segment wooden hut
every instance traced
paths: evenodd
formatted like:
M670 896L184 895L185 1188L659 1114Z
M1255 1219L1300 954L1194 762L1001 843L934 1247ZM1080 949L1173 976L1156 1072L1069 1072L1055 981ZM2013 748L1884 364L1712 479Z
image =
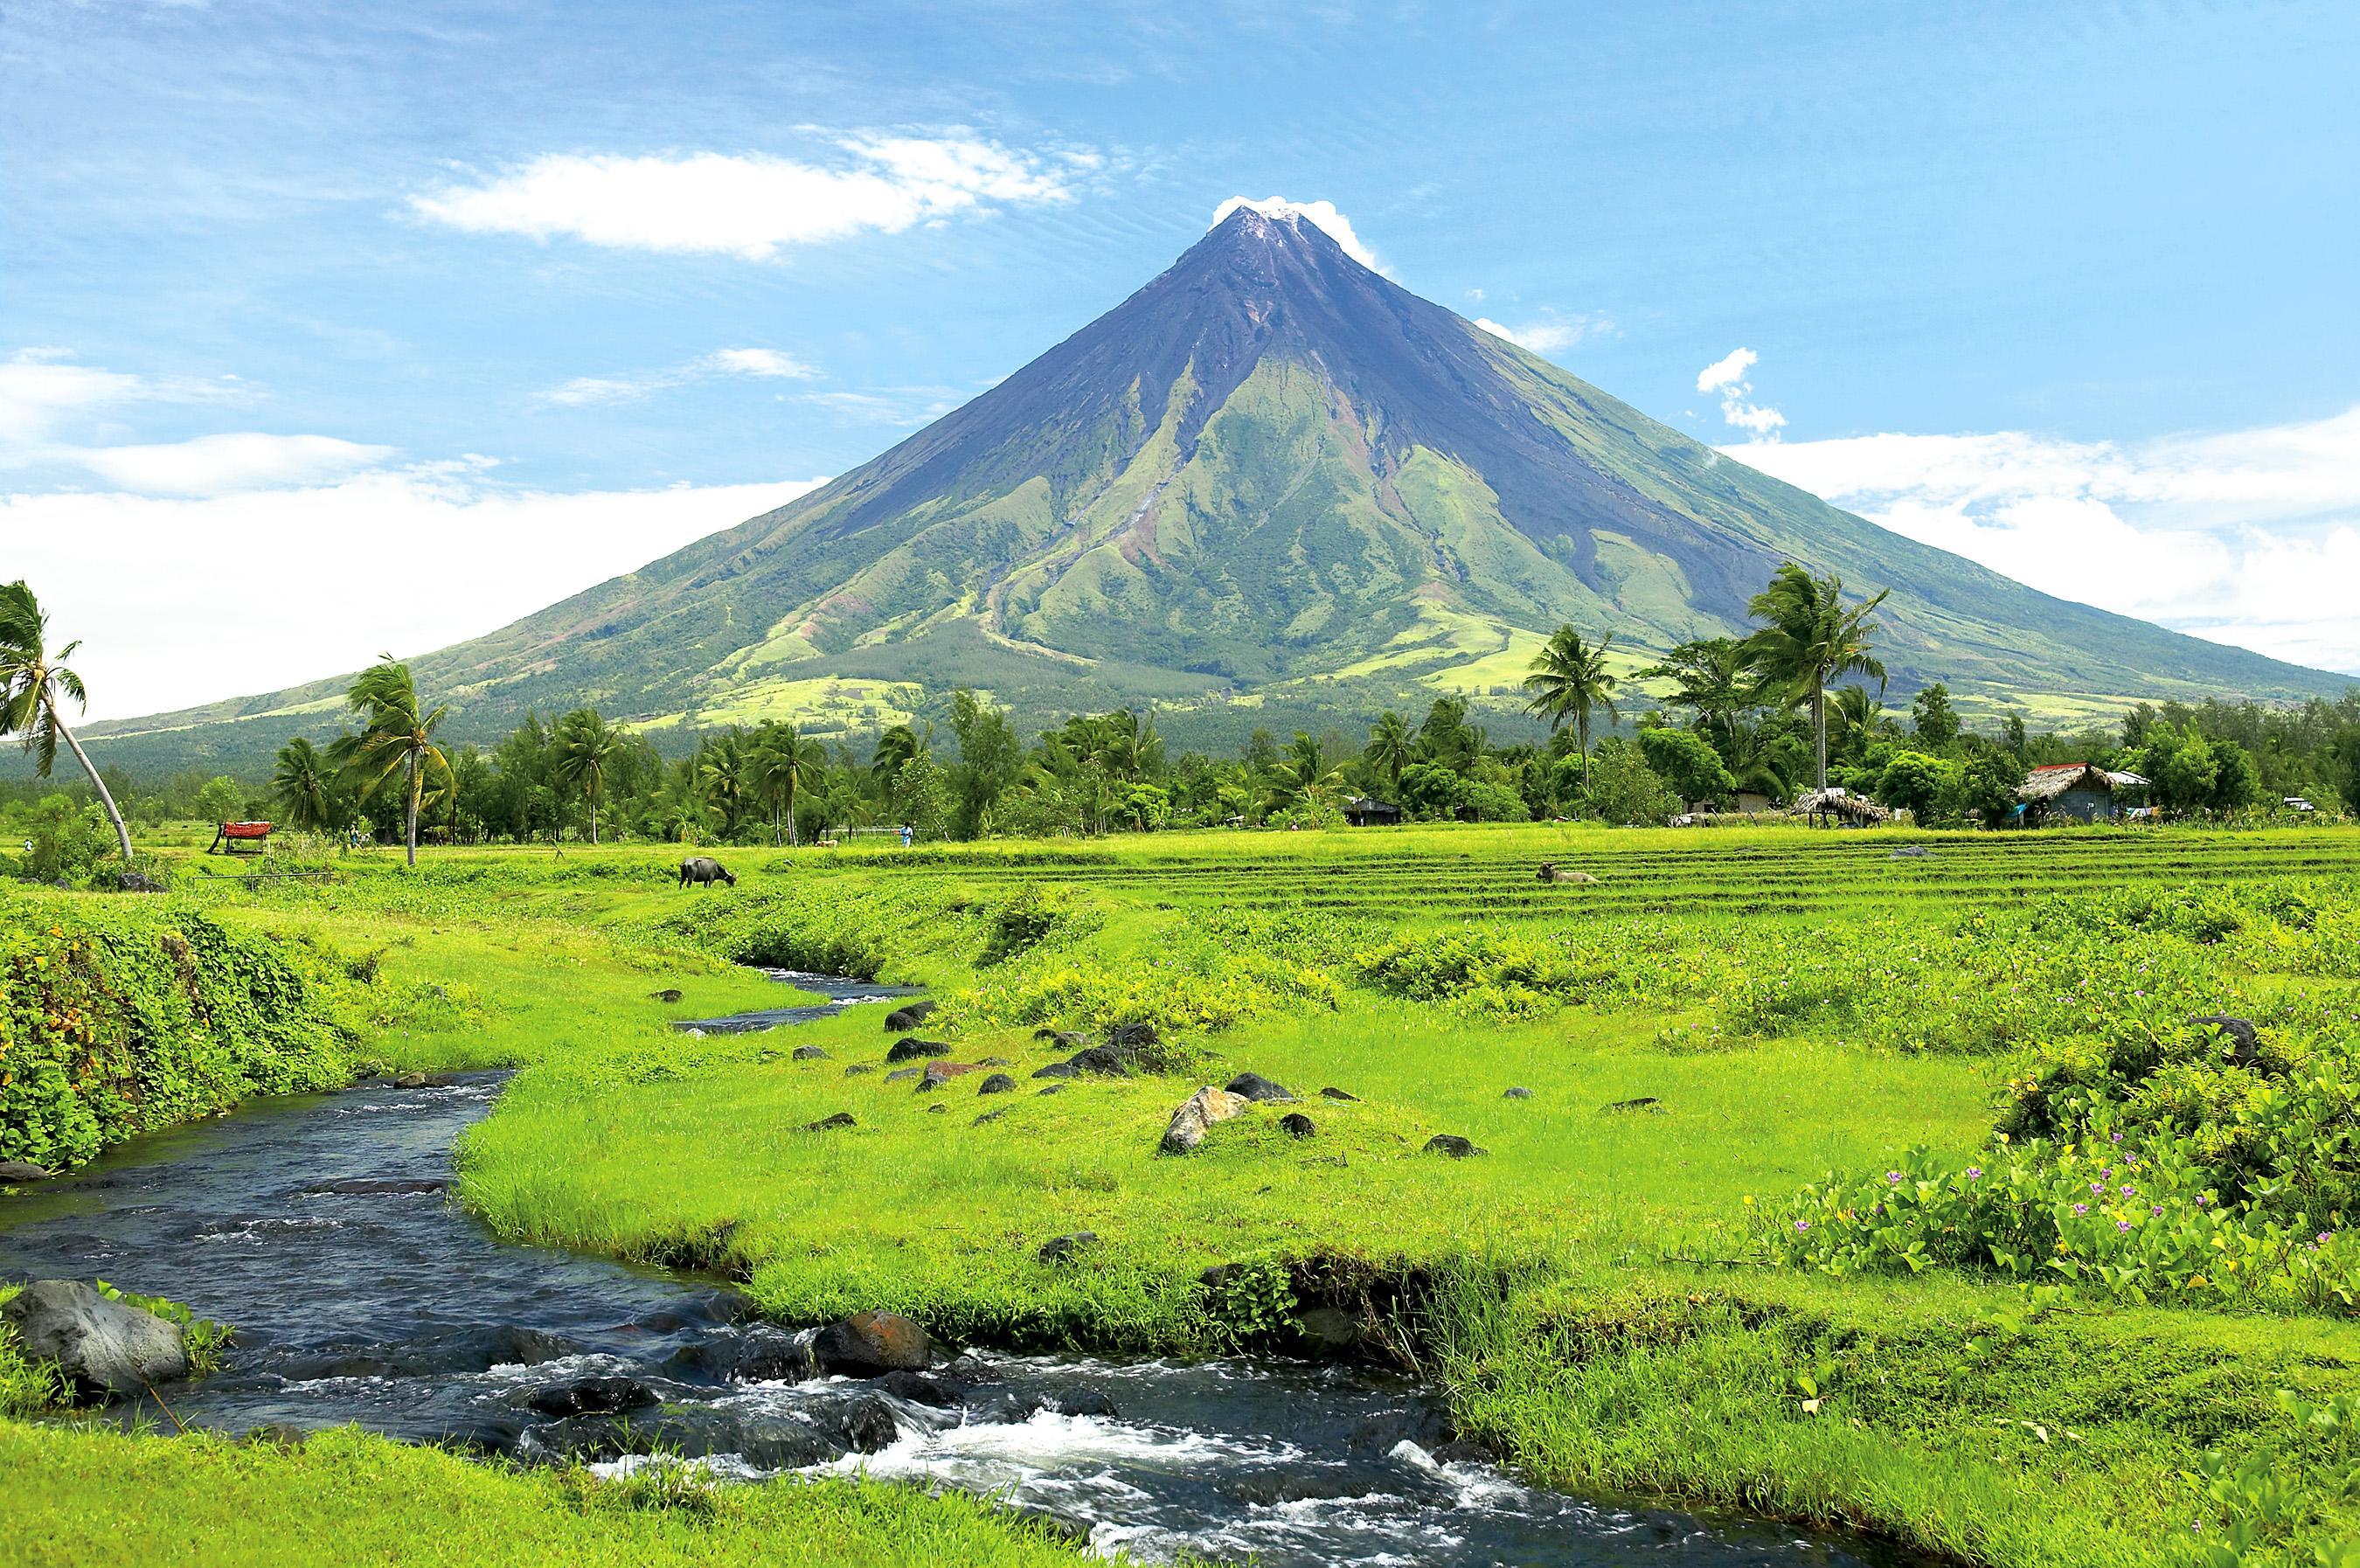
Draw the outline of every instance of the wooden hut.
M1343 813L1349 824L1356 827L1371 825L1397 825L1403 819L1402 807L1370 797L1359 797L1347 801L1343 808Z
M2147 781L2136 774L2112 773L2089 762L2074 762L2034 768L2017 790L2027 818L2034 822L2060 820L2085 822L2114 820L2117 814L2117 791L2144 786Z
M1803 792L1789 810L1794 814L1802 814L1815 827L1823 822L1831 826L1864 827L1881 825L1892 821L1892 811L1874 801L1838 786Z

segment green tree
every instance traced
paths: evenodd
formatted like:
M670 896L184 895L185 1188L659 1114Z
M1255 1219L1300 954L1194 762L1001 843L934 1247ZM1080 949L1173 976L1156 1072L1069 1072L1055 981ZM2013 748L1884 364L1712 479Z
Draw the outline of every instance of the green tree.
M903 762L893 781L892 800L896 815L921 837L939 838L945 835L953 804L943 769L928 752L920 749Z
M1739 784L1712 745L1694 731L1658 726L1640 729L1637 739L1643 757L1650 768L1684 801L1719 801L1734 795Z
M1938 681L1923 689L1913 698L1911 707L1914 736L1929 748L1939 751L1949 748L1959 737L1962 726L1951 703L1946 683Z
M2210 742L2215 759L2215 776L2205 802L2214 811L2228 812L2252 804L2262 796L2260 775L2251 753L2234 740L2222 739Z
M1840 578L1816 577L1791 561L1777 570L1767 587L1750 601L1749 614L1765 625L1748 639L1748 648L1763 675L1807 702L1815 744L1817 788L1826 788L1828 741L1826 691L1829 681L1850 672L1872 676L1882 685L1886 673L1871 650L1871 639L1880 628L1869 616L1890 593L1885 589L1857 604L1846 604Z
M1023 777L1023 752L1006 712L966 688L958 688L954 693L949 722L959 745L959 762L952 771L951 786L956 803L953 828L963 839L978 836L996 802Z
M630 744L629 732L606 721L595 708L585 706L565 714L554 727L552 774L560 784L583 791L589 807L592 844L600 843L599 809L610 771Z
M696 768L697 784L704 798L722 812L724 836L734 835L755 790L751 746L744 731L735 726L720 735L708 737L699 752Z
M1386 778L1392 794L1399 795L1402 772L1416 757L1415 738L1405 718L1397 712L1387 709L1371 727L1369 739L1362 758Z
M63 662L80 648L77 639L52 654L48 651L48 618L27 583L22 580L0 586L0 736L20 735L24 749L34 756L38 777L50 777L59 741L63 741L82 768L115 833L122 857L128 863L134 854L127 827L110 790L60 713L60 696L74 701L78 710L86 707L87 692L82 679Z
M1601 743L1596 757L1584 769L1583 795L1589 810L1606 822L1620 824L1659 824L1680 809L1680 802L1661 777L1649 768L1639 746L1612 735Z
M333 796L335 776L328 760L308 738L298 736L290 740L277 752L272 782L274 793L284 809L290 825L303 831L320 831L329 827L335 813Z
M766 724L757 734L751 764L753 789L771 808L774 844L782 832L788 844L799 843L796 815L800 795L823 782L826 769L825 748L815 739L803 737L792 723Z
M1687 642L1673 647L1662 663L1639 671L1640 679L1672 681L1674 689L1663 698L1668 705L1691 710L1696 726L1724 754L1742 713L1760 702L1762 696L1759 681L1743 643L1726 637Z
M1547 719L1552 732L1561 729L1569 719L1575 724L1585 787L1587 782L1591 713L1601 709L1611 721L1620 720L1612 695L1618 681L1605 660L1613 640L1610 634L1592 647L1569 625L1561 625L1535 658L1523 685L1531 694L1526 709Z
M208 781L199 791L197 806L202 821L220 823L239 820L244 816L245 794L235 779L227 776L218 776Z
M1922 752L1904 751L1895 754L1885 766L1874 792L1878 800L1891 807L1908 810L1922 825L1932 818L1936 800L1946 781L1946 771L1940 759Z
M930 750L930 736L923 736L908 724L890 726L880 735L871 757L871 772L873 777L889 784L897 779L902 767L913 757Z
M447 706L423 713L409 667L385 653L378 663L359 674L347 694L347 706L361 721L360 733L340 737L330 748L331 757L355 785L364 800L377 794L397 772L401 774L407 866L415 866L420 810L432 783L437 790L452 787L449 759L432 737L447 715Z

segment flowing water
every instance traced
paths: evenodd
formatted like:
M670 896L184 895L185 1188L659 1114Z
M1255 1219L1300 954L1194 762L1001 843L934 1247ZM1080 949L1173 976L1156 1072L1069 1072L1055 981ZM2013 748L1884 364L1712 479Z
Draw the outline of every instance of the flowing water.
M988 1493L1072 1525L1099 1548L1167 1559L1184 1551L1270 1564L1897 1565L1906 1560L1866 1544L1802 1538L1790 1529L1591 1502L1527 1487L1452 1443L1440 1402L1408 1381L1354 1368L1239 1360L1186 1363L970 1353L932 1376L874 1384L801 1374L803 1337L748 1318L734 1294L708 1282L497 1240L448 1195L453 1140L488 1111L501 1078L479 1073L406 1090L377 1086L260 1102L231 1116L136 1140L82 1173L0 1199L0 1278L104 1278L129 1290L169 1295L238 1328L226 1371L160 1392L180 1421L238 1432L267 1424L309 1429L355 1422L394 1436L535 1458L570 1456L625 1467L653 1448L701 1456L722 1475L748 1478L854 1471ZM890 992L852 982L781 973L828 1002L765 1017L791 1024Z

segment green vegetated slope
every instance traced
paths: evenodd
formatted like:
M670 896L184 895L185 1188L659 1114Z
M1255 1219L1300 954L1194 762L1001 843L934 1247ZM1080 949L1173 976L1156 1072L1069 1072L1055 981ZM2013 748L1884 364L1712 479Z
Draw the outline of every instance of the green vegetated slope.
M706 712L743 714L751 689L777 692L778 717L815 718L783 691L822 678L912 682L938 698L956 683L989 689L1030 722L1121 699L1162 703L1182 740L1242 697L1346 721L1442 684L1506 690L1522 670L1471 671L1507 642L1568 622L1639 650L1744 628L1746 602L1783 559L1841 573L1856 591L1891 586L1879 649L1903 690L1946 680L1964 706L2074 718L2136 698L2333 694L2350 682L2057 599L1865 522L1731 460L1360 267L1310 224L1240 211L1125 303L938 423L819 491L482 637L415 660L423 681L455 706L461 737L486 738L522 713L589 702L633 721L694 724ZM291 729L333 727L340 680L96 729L115 758L251 756Z
M460 1156L464 1200L509 1236L727 1270L782 1319L898 1306L954 1338L1157 1351L1302 1348L1315 1306L1345 1310L1377 1353L1443 1379L1461 1425L1551 1484L1669 1494L1874 1528L1980 1564L2140 1564L2202 1561L2195 1524L2261 1542L2233 1563L2308 1562L2360 1526L2347 1493L2360 1362L2333 1155L2288 1166L2309 1190L2247 1203L2277 1137L2337 1139L2330 1081L2360 1048L2360 836L2345 831L1981 835L1569 830L1535 827L1174 836L1098 844L988 844L915 853L739 853L734 890L675 892L657 851L437 855L410 878L370 855L343 861L338 881L201 886L217 921L383 956L368 991L395 999L440 984L467 1010L386 1029L379 1051L404 1063L530 1062ZM2054 1220L2081 1274L2043 1268L2023 1290L2000 1260L1939 1230L1968 1170L2063 1169L2034 1147L2074 1123L2076 1096L2093 1099L2149 1159L2210 1160L2209 1188L2141 1193L2181 1206L2102 1236ZM1015 1094L885 1082L880 1005L789 1035L683 1037L666 1024L776 998L722 960L844 971L930 985L954 1061L1008 1058ZM2231 1238L2298 1213L2329 1237L2244 1279L2188 1269L2166 1244L2214 1208L2237 1210ZM1190 1089L1244 1069L1286 1083L1301 1103L1253 1107L1186 1158L1155 1152L1165 1117ZM1131 1077L1041 1081L1030 1073L1069 1050L1035 1033L1153 1020L1160 1040ZM2263 1053L2234 1060L2188 1018L2218 1010L2256 1020ZM1043 1240L1086 1227L1098 1238L1070 1262L1043 1262ZM1434 1133L1465 1136L1486 1152L1461 1161L1422 1151ZM1540 859L1588 869L1594 886L1541 885ZM1843 1247L1797 1247L1826 1217ZM1276 1125L1290 1108L1317 1124L1306 1140Z

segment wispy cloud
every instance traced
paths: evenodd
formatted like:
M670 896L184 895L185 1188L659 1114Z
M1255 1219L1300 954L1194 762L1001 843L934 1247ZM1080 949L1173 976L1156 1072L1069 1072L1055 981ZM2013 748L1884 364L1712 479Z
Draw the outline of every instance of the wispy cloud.
M1547 310L1541 319L1514 328L1485 317L1476 317L1474 324L1486 332L1514 343L1531 353L1544 356L1568 350L1594 336L1611 335L1616 331L1612 321L1603 315L1570 315Z
M55 347L26 347L0 361L0 452L41 442L76 419L88 418L122 405L145 402L242 401L251 396L251 390L232 377L211 380L139 375L76 365L70 351Z
M1911 537L1972 559L2044 591L2315 667L2360 672L2360 406L2324 420L2129 443L2070 441L2023 432L1941 435L1885 434L1816 441L1752 442L1722 449L1729 454Z
M1787 423L1785 416L1776 408L1750 402L1753 388L1746 376L1760 357L1754 351L1742 346L1699 371L1696 383L1697 391L1719 393L1723 419L1731 427L1744 430L1759 440L1776 440L1775 432Z
M1359 237L1349 218L1327 200L1301 203L1276 196L1258 201L1234 195L1222 201L1216 209L1211 223L1216 226L1240 208L1248 208L1269 217L1306 220L1329 235L1352 258L1370 269L1391 276L1371 247Z
M565 236L607 247L769 259L786 247L839 240L866 232L899 233L915 225L1011 206L1073 201L1077 179L1091 169L1087 151L1037 154L962 136L939 137L845 137L834 142L835 159L818 164L773 156L701 152L641 156L549 154L481 181L412 196L411 208L428 220L471 233L519 234L544 241Z
M654 393L722 376L745 376L777 379L814 379L819 372L783 352L761 348L727 348L657 370L633 374L575 377L541 395L543 402L571 407L636 400Z
M869 391L814 392L801 395L802 400L856 422L884 424L906 428L925 424L956 408L963 399L948 387L893 387Z

